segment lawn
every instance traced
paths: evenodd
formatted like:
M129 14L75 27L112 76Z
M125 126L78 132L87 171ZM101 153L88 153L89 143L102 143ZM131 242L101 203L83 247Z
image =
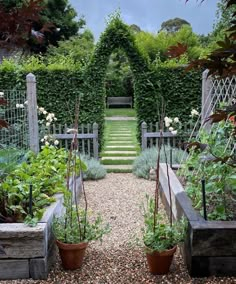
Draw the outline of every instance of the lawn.
M110 109L106 109L105 112L106 117L119 116L125 116L132 117L136 117L136 113L135 109L129 108L108 108Z

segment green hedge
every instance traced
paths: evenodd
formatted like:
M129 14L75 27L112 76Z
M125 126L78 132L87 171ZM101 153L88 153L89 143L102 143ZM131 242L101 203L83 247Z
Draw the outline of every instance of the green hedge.
M163 96L167 104L166 114L169 116L178 116L184 119L188 119L191 108L196 108L199 106L201 97L201 82L200 73L184 73L182 68L158 68L150 67L142 53L136 46L134 38L128 26L122 22L118 15L111 20L104 33L102 34L89 64L85 70L74 66L70 68L65 67L55 68L37 65L36 62L32 70L27 67L27 71L16 65L15 69L6 64L0 65L0 89L25 88L25 77L29 70L36 75L37 83L37 87L38 105L45 107L49 111L55 113L60 123L69 123L73 122L74 116L75 100L77 96L82 94L80 112L80 122L87 123L97 122L99 126L99 140L101 149L104 126L105 104L105 83L107 67L111 53L116 49L120 48L124 50L129 61L131 70L133 75L135 105L137 116L138 137L140 138L141 124L144 120L148 123L158 121L161 97Z
M165 101L166 105L166 115L172 117L178 116L183 121L189 120L189 116L192 108L200 110L201 104L201 71L191 71L186 72L184 67L171 68L169 67L160 67L155 69L153 75L157 79L153 79L160 82L161 93Z

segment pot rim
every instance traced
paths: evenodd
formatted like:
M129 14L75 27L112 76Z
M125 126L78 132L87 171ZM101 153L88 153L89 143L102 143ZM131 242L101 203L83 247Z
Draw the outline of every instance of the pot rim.
M84 249L88 246L88 242L72 243L74 244L69 243L65 243L61 241L57 240L56 239L56 243L58 247L65 250L78 249Z
M146 254L151 255L155 255L166 256L171 255L175 253L177 248L177 245L176 245L170 249L167 249L163 251L158 251L156 250L148 252L148 251L146 252ZM148 250L149 250L151 249L146 246L147 250Z

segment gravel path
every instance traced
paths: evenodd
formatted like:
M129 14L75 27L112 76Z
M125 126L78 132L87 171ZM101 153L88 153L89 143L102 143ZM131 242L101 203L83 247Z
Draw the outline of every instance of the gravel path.
M140 235L140 230L143 223L140 207L141 203L145 200L145 193L153 194L155 187L155 182L136 178L131 174L108 174L106 178L100 181L90 181L85 183L89 206L92 210L101 212L105 221L110 223L112 230L110 234L105 236L102 245L98 242L91 243L87 250L86 255L82 269L74 271L64 271L60 265L60 261L56 264L49 276L47 281L20 280L14 281L0 281L1 284L28 283L53 283L58 284L81 283L86 284L90 283L95 284L145 284L154 283L185 284L192 283L196 284L205 283L222 283L227 284L236 283L236 278L215 278L191 279L189 276L178 251L176 255L169 274L165 276L154 276L149 273L147 268L146 261L142 248L137 245L135 238Z

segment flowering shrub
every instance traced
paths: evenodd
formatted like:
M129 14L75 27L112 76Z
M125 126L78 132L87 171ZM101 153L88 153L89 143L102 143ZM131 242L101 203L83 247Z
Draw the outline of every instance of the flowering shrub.
M47 146L52 145L57 146L59 145L59 141L55 139L53 135L50 134L50 129L51 123L58 121L54 113L50 113L43 107L38 107L37 105L39 121L38 119L39 124L39 128L40 140L43 145ZM25 108L28 104L28 101L25 101L24 104L16 104L16 108L21 109Z
M177 134L181 135L185 133L184 132L183 128L184 124L183 124L178 117L172 118L166 116L164 119L165 127L167 127L169 131L170 131L172 135L177 135ZM195 123L197 118L199 117L199 113L196 109L192 109L191 112L190 116L190 120L186 123L185 124L193 124Z

